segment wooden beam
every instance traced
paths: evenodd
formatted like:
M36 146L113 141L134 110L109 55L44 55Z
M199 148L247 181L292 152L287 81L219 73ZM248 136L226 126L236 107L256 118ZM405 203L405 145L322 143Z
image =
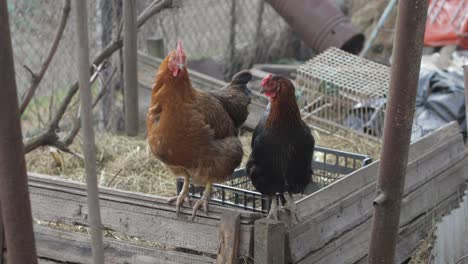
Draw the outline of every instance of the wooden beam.
M213 254L218 254L219 225L221 217L224 212L233 210L212 205L208 216L197 217L192 223L189 219L191 215L191 208L181 208L181 215L177 217L174 207L167 204L167 198L107 188L100 188L100 201L102 222L105 228L113 230L148 241L153 241L165 245ZM83 184L55 177L41 175L29 173L29 182L32 204L32 209L34 218L47 221L58 222L70 225L79 224L88 225L88 208L86 204L86 190ZM239 256L251 256L253 233L253 222L261 216L257 213L240 211L239 246Z
M307 237L300 237L290 233L289 238L295 242L290 244L294 261L300 263L354 263L366 256L368 252L368 243L370 236L370 222L371 218L370 211L373 194L372 190L367 190L368 195L358 192L354 196L363 198L352 205L346 205L345 201L335 214L323 219L317 218L308 220L310 231ZM406 194L402 206L400 233L403 239L414 239L406 242L406 247L416 246L417 242L414 238L407 238L411 232L418 232L426 227L422 225L413 224L426 216L428 221L436 222L447 208L443 206L444 202L456 195L460 195L459 191L468 177L464 171L468 169L468 160L466 159L450 167L418 188L410 194ZM365 212L358 220L348 220L353 217L352 210ZM430 203L424 203L427 198L426 193L435 197ZM322 236L330 237L317 244L316 240ZM298 251L307 252L305 256L298 258ZM411 211L419 205L421 206L421 210ZM313 249L306 244L312 243ZM339 224L346 221L347 225ZM403 243L400 239L399 243Z
M254 259L256 264L285 264L285 244L286 232L284 224L281 222L275 221L265 218L255 221L255 228Z
M90 238L87 234L70 231L66 231L57 229L43 225L34 225L35 236L38 247L38 254L39 258L45 258L60 263L92 263L92 258ZM154 246L136 244L136 242L116 240L108 238L104 238L104 242L106 246L105 255L106 258L104 263L114 264L135 263L141 264L146 263L187 264L193 263L198 264L215 263L214 259L204 256L195 255L169 249L161 248Z
M239 233L240 225L240 213L232 211L228 211L223 213L219 229L219 251L217 257L217 264L237 264L238 262Z
M125 128L127 136L137 136L139 124L138 119L138 91L137 68L137 43L138 35L136 5L136 0L124 0L123 5L124 33L123 40L124 70L125 114Z
M377 163L370 168L361 170L370 173L362 175L357 174L353 175L358 178L365 176L373 180L368 181L360 190L355 186L349 186L349 182L345 181L333 183L334 188L325 193L321 190L315 195L311 196L308 203L318 206L315 213L302 218L306 220L288 230L293 260L300 260L306 255L320 250L331 241L338 239L345 233L355 229L359 225L370 218L372 201L374 197ZM445 137L445 144L440 144L436 148L414 160L408 165L407 180L405 187L405 197L403 201L401 220L402 225L409 223L420 214L429 209L440 199L452 192L459 183L461 177L454 177L444 181L448 168L452 173L455 166L461 166L465 154L461 135L457 133L450 138ZM333 193L342 194L342 188L351 188L358 190L350 194L342 196L332 203L326 203L333 197ZM431 192L427 190L441 186L445 188ZM440 193L440 195L428 197L432 193ZM362 180L355 183L361 184Z
M297 212L300 219L309 217L321 210L339 202L342 199L376 181L379 164L379 160L348 175L334 183L323 188L317 192L302 199L297 202ZM431 133L411 144L409 152L408 162L412 162L424 155L431 152L442 145L446 145L448 139L460 136L459 127L456 121L451 123ZM407 181L412 182L412 177L408 177ZM446 159L450 159L447 155ZM462 143L460 147L464 145Z

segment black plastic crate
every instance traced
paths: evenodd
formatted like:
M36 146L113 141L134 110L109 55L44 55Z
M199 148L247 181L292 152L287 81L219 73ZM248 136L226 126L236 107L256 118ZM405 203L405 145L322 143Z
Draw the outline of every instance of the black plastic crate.
M269 198L258 193L251 183L250 178L247 176L244 168L240 168L235 171L230 179L222 184L213 184L212 195L209 203L225 206L228 206L256 212L261 212L265 213L269 210L270 204ZM354 171L373 162L370 156L335 150L321 147L315 147L314 152L314 158L312 162L314 173L312 177L314 184L313 190L321 188ZM190 185L189 193L191 198L201 198L203 193L204 187L197 187ZM177 193L181 191L183 183L183 178L177 178Z

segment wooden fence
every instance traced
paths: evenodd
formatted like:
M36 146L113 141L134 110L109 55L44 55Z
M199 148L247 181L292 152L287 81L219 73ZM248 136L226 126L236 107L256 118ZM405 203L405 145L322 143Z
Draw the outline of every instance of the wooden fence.
M367 263L367 253L371 222L372 202L375 197L376 183L378 172L379 160L372 164L353 173L298 202L297 206L302 222L287 231L292 263ZM417 245L419 240L425 236L426 232L441 215L448 212L457 204L465 186L465 182L468 177L468 162L465 158L465 146L457 124L453 123L430 134L411 145L400 219L400 234L397 246L397 263L401 263L409 257Z

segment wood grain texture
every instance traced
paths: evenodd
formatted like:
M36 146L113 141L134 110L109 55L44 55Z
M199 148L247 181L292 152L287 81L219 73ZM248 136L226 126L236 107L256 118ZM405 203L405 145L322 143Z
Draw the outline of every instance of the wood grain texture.
M38 249L38 257L61 263L92 263L90 236L80 233L55 229L47 226L39 225L35 225L35 236ZM105 252L105 263L120 264L135 263L152 263L181 264L189 264L193 263L197 264L214 263L214 259L204 256L199 256L191 254L152 247L138 245L127 242L104 238ZM153 260L149 262L144 260Z
M214 254L218 254L219 236L218 232L221 216L224 212L233 210L212 205L209 216L197 216L193 222L189 221L191 214L191 208L182 208L180 219L176 216L174 207L166 204L166 198L142 194L121 191L105 188L100 188L101 215L103 224L106 228L149 241L153 241L168 246L183 248ZM72 225L79 224L87 225L87 212L85 188L82 184L44 175L30 174L29 179L33 216L38 219L63 223ZM242 256L252 256L251 252L253 232L253 221L261 216L257 213L241 212L239 234L240 241L238 253Z
M468 160L464 160L441 174L421 188L431 193L435 193L443 189L448 189L453 193L441 195L436 203L432 204L431 208L427 208L423 213L413 214L413 219L405 225L400 225L400 237L397 248L397 259L405 259L411 254L413 249L418 245L419 237L424 237L424 234L433 223L440 219L443 214L446 213L456 205L460 188L464 188L464 183L467 178L465 171L468 169ZM370 230L371 218L369 216L356 226L350 228L320 248L311 252L304 258L293 263L353 263L360 262L363 258L367 256L368 245L370 236ZM403 212L407 207L411 207L418 204L424 204L425 196L420 196L412 200L404 202L402 205ZM444 178L456 178L456 182L449 187L447 185L434 188L437 184L437 182L444 181Z
M285 227L283 223L265 218L255 221L255 240L254 259L256 264L285 264L285 240L286 236Z
M351 180L350 176L329 186L328 191L321 190L315 194L308 197L308 203L298 211L305 220L288 231L293 261L299 261L306 256L326 254L323 250L331 243L335 245L336 241L351 233L357 239L353 244L359 244L363 241L367 241L367 237L359 232L367 231L366 227L360 231L360 225L368 224L372 210L372 202L375 197L375 181L377 177L378 161L352 174L355 178ZM440 137L427 138L422 142L429 147L429 152L424 153L428 148L424 147L417 143L413 144L423 153L418 158L415 153L411 158L407 171L407 180L405 186L405 194L400 221L402 226L407 224L420 214L432 208L442 199L452 194L460 184L463 175L448 178L447 170L455 173L454 168L460 167L465 156L462 139L458 132L454 134L450 129L438 131L446 136ZM349 248L349 254L356 254L354 259L350 257L347 264L362 258L362 252L367 252L367 244L361 253L355 247ZM304 263L310 263L314 258L308 257ZM426 144L429 140L433 144ZM448 133L453 135L447 137ZM438 193L439 195L430 194Z
M240 219L240 214L237 212L232 212L228 211L228 212L223 213L219 229L219 251L217 257L217 264L237 264L238 262L239 233Z

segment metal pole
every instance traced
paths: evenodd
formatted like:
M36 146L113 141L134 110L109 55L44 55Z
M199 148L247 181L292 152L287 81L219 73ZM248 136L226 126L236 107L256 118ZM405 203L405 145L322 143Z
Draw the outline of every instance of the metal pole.
M83 141L82 146L85 159L85 166L87 190L88 218L88 222L91 229L93 264L103 264L104 260L101 225L99 201L99 197L96 173L96 155L92 113L92 100L90 86L90 65L89 58L87 12L87 1L81 0L75 1L76 7L76 28L78 40L78 57L79 83L81 107L81 122L83 134Z
M467 130L467 135L468 133L468 65L463 65L464 77L464 86L465 104L465 110Z
M135 0L124 0L123 3L124 29L123 43L124 63L124 80L125 102L125 124L126 134L129 136L137 136L139 123L138 118L138 93L137 70L137 25L136 2Z
M6 247L8 248L7 255L7 263L12 264L37 263L37 259L35 245L32 222L31 207L28 190L27 178L21 129L20 125L18 101L15 78L13 55L9 25L8 11L6 0L0 0L0 197Z
M398 10L396 35L394 43L395 56L391 69L391 76L389 94L389 100L387 105L384 129L383 149L380 164L377 191L378 197L373 201L374 206L371 237L369 248L369 263L384 263L393 264L398 233L402 191L404 186L412 124L415 108L415 99L419 75L421 57L427 10L427 0L415 0L413 1L399 1Z
M397 0L390 0L390 1L379 19L378 23L377 24L372 31L368 41L367 41L363 50L360 55L362 57L366 57L373 43L379 32L384 25L387 20L388 17L394 8L397 2Z

